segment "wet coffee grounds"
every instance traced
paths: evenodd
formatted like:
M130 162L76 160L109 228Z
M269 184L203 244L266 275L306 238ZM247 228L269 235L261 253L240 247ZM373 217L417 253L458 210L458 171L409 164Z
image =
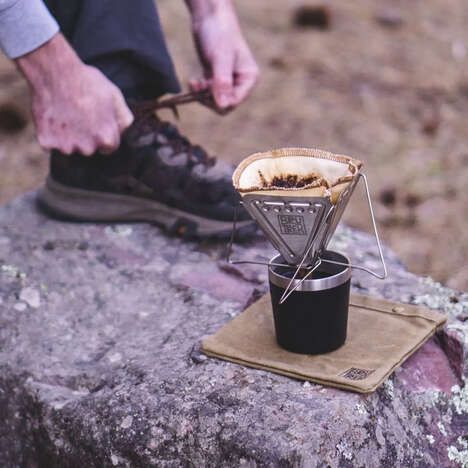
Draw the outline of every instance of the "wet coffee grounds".
M284 188L299 188L304 187L310 185L316 181L319 177L315 175L305 176L307 177L302 177L295 175L288 174L286 175L282 175L273 177L273 178L269 184L269 186L273 187Z

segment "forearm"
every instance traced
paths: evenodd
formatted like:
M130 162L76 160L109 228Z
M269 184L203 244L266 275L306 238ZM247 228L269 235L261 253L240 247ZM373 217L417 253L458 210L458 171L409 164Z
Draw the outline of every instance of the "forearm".
M234 13L234 8L232 0L184 0L189 9L194 23L200 21L208 16L214 15L226 12L230 13Z
M192 29L196 46L204 71L204 78L189 81L191 88L195 91L211 88L211 92L218 107L224 110L229 109L237 105L245 99L252 89L258 76L258 68L250 50L241 31L237 15L232 0L185 0L191 13L192 19Z
M57 77L61 81L66 82L66 76L73 76L76 71L82 64L75 52L65 39L62 34L58 33L49 41L34 51L20 57L16 61L18 67L25 77L34 92L41 92L49 89L51 80L57 81Z

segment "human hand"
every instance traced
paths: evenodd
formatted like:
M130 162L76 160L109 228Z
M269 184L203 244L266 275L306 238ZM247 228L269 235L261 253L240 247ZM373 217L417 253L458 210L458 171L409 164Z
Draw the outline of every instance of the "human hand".
M190 81L191 90L198 91L211 88L215 102L220 109L228 109L237 106L249 95L257 80L259 72L256 62L242 34L233 5L230 0L186 0L192 13L192 23L195 42L200 59L204 69L204 78L194 79Z
M56 149L65 154L76 152L89 156L98 151L109 153L119 148L121 133L133 122L133 116L127 106L120 90L112 83L96 68L83 64L62 36L58 34L50 41L38 49L18 59L18 65L28 81L32 91L32 111L39 143L46 150Z

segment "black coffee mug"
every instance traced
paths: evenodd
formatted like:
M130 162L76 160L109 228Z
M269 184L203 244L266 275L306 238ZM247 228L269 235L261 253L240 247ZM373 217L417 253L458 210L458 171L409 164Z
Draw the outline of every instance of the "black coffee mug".
M345 343L346 338L351 276L351 267L323 262L315 272L298 286L281 305L280 299L288 285L295 271L295 267L269 266L269 276L270 290L277 342L282 348L296 353L307 354L321 354L335 350ZM332 251L325 251L321 257L323 259L343 263L349 266L349 259L342 254ZM270 263L284 263L283 258L279 255L272 259ZM295 279L292 286L297 285L301 279Z

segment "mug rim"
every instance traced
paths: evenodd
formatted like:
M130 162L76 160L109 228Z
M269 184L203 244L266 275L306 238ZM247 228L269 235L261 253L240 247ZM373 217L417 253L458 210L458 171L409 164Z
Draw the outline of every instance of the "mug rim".
M292 287L297 286L296 291L306 292L321 291L334 288L340 286L348 281L351 277L351 266L346 267L342 266L343 270L335 274L333 274L325 278L308 279L304 280L299 286L298 284L301 280L297 279L292 283ZM275 266L270 264L268 268L269 274L269 281L276 286L283 289L287 288L291 278L274 271ZM330 250L324 251L322 257L326 258L331 256L335 257L334 260L349 264L350 264L349 258L343 254ZM282 258L280 254L276 254L270 261L270 263L276 262Z

